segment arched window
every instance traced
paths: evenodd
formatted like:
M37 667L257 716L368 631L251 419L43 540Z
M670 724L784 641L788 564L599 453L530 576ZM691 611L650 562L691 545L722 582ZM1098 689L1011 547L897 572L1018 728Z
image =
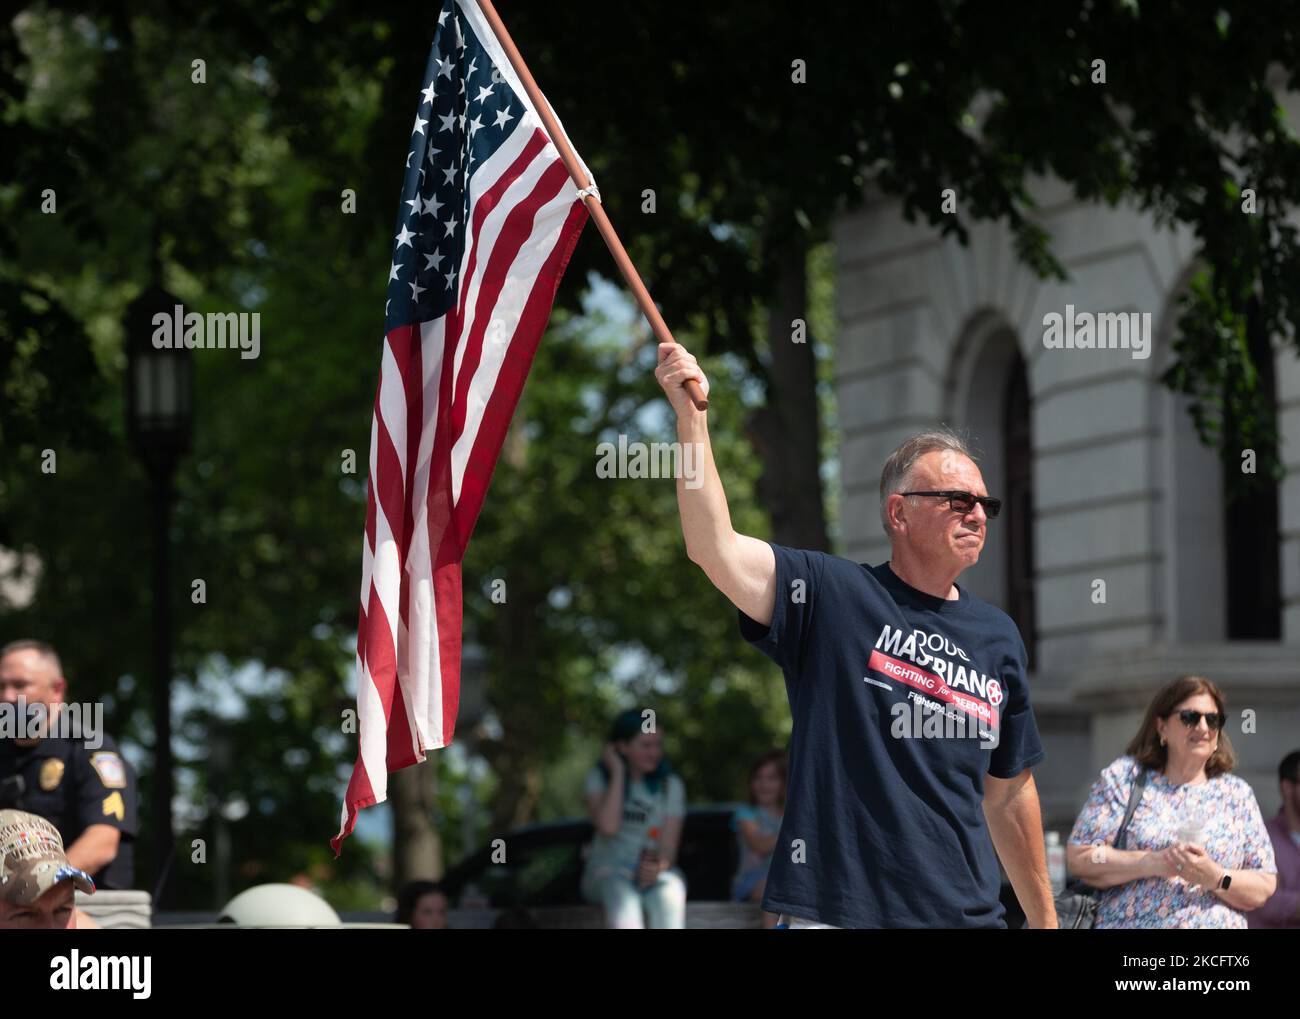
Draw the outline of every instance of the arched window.
M1017 354L1011 367L1005 404L1004 439L1006 473L1003 528L1006 532L1007 603L1005 609L1015 622L1026 644L1031 669L1036 665L1036 618L1034 598L1034 547L1033 456L1030 395L1025 360Z
M951 422L969 433L989 493L1004 500L1002 515L990 525L980 562L965 573L962 581L982 598L1000 607L1012 617L1024 640L1033 668L1035 658L1033 466L1031 406L1026 365L1010 326L991 315L976 321L959 347L951 383L953 414Z
M1224 498L1227 562L1226 619L1227 635L1229 640L1277 640L1281 639L1282 617L1279 517L1279 491L1277 483L1261 473L1254 476L1258 484L1247 493L1234 495L1227 484L1228 476L1225 472ZM1248 317L1247 338L1251 357L1258 371L1258 384L1275 417L1277 412L1274 354L1268 337L1258 325L1253 309Z
M1219 451L1201 442L1189 413L1189 398L1171 391L1157 380L1173 358L1170 339L1177 326L1179 289L1164 316L1160 356L1162 363L1152 382L1158 392L1160 410L1156 421L1162 437L1155 475L1161 492L1153 534L1164 562L1165 593L1164 606L1166 640L1171 643L1200 643L1230 640L1280 640L1282 614L1278 486L1266 479L1246 498L1229 499L1229 483ZM1251 353L1258 368L1260 385L1276 410L1274 357L1268 338L1253 326L1247 330Z

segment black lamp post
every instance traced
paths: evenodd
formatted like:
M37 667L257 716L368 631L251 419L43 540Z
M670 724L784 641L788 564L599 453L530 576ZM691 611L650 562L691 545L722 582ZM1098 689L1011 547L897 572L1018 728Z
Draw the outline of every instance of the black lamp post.
M234 750L228 723L214 720L209 730L208 777L208 806L214 844L213 862L215 866L213 909L219 912L230 899L231 839L226 814L229 804L229 775L234 762Z
M192 424L192 363L188 349L156 348L152 339L159 330L154 317L160 313L167 315L166 337L181 336L183 323L170 324L180 302L155 282L129 305L124 321L127 346L127 426L131 441L150 475L152 494L153 570L153 678L155 737L153 808L155 886L158 891L174 845L171 808L174 787L170 713L172 624L169 537L174 472L177 461L189 448Z
M483 646L476 641L470 640L463 643L461 666L460 697L458 708L458 723L461 741L464 746L467 759L472 760L479 751L480 739L480 726L487 712L487 682L488 656ZM473 784L467 781L464 786L463 813L463 846L474 847L478 845L480 814L478 800L473 794Z

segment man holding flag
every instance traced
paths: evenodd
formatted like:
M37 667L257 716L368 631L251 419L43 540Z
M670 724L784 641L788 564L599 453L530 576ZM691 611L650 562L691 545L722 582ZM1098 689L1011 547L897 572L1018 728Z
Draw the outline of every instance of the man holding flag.
M1047 871L1040 808L1031 768L1045 758L1029 699L1027 655L1014 621L955 582L977 560L1001 501L990 496L964 440L945 429L919 433L899 445L882 470L880 516L891 543L891 560L873 567L817 551L787 548L734 532L722 481L712 456L706 417L683 390L687 382L709 386L694 356L676 343L662 343L656 375L676 413L679 442L697 444L702 485L676 484L687 554L738 610L741 634L783 668L792 718L786 807L762 906L782 917L777 927L1004 928L999 894L1001 862L1032 927L1055 927L1057 922ZM974 723L952 728L910 724L922 712Z

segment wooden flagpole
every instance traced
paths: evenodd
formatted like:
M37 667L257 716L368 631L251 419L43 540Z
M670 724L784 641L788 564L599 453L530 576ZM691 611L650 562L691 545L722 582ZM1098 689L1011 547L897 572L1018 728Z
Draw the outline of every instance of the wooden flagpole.
M476 0L543 122L545 130L560 154L565 166L578 188L584 191L584 202L623 277L658 342L676 343L605 212L599 198L588 190L592 182L588 179L513 41L490 0ZM691 380L684 386L698 410L706 410L709 404L698 382Z

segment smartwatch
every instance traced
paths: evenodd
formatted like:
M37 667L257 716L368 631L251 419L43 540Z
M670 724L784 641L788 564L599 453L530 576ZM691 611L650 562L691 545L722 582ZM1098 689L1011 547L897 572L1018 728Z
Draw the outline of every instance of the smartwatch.
M1230 874L1226 870L1217 887L1218 890L1228 890L1231 884L1232 879Z

